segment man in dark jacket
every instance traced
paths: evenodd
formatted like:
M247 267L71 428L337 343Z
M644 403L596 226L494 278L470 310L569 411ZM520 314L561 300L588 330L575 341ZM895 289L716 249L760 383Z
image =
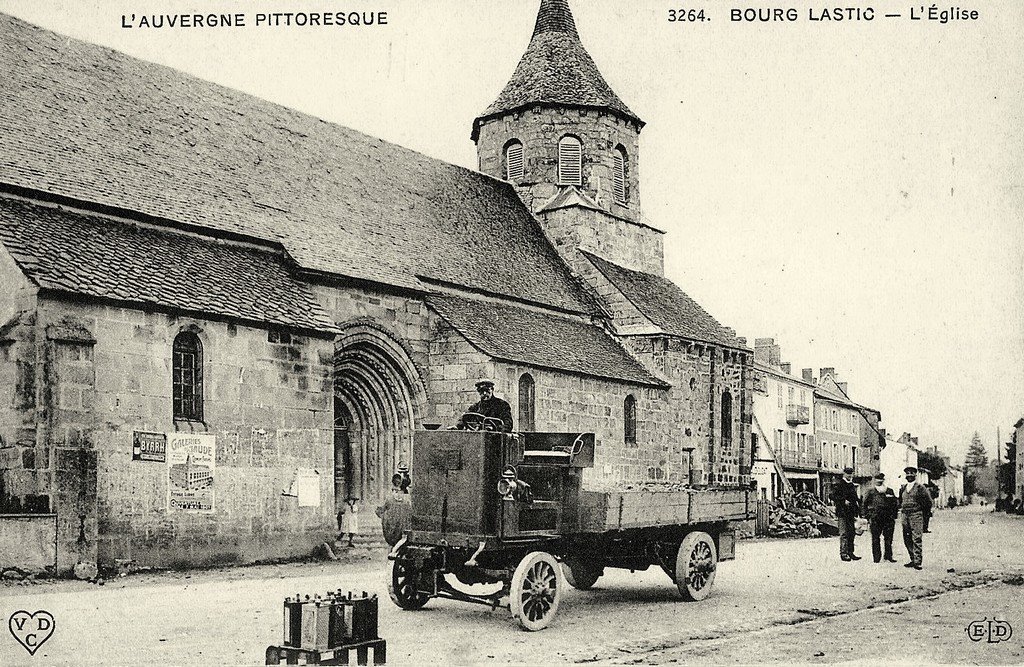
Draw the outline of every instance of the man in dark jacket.
M916 481L917 471L916 467L907 467L904 471L907 482L900 490L899 499L899 506L901 511L904 542L911 560L904 567L921 570L923 566L923 548L922 539L924 515L931 511L932 503L931 496L923 485Z
M476 389L480 397L479 401L468 408L467 412L479 414L486 418L500 419L502 423L504 432L511 432L513 428L513 420L511 406L505 401L494 396L494 381L483 379L476 383ZM459 428L465 426L460 419Z
M843 561L861 560L855 553L855 520L859 513L859 499L856 486L853 482L854 468L846 467L843 474L843 478L837 482L833 488L832 495L839 526L840 542L840 556Z
M867 491L862 502L862 515L869 519L872 543L872 555L875 563L880 563L883 554L882 545L884 541L884 559L889 562L896 562L892 553L892 546L898 501L893 490L885 485L885 473L877 473L875 477L875 485Z

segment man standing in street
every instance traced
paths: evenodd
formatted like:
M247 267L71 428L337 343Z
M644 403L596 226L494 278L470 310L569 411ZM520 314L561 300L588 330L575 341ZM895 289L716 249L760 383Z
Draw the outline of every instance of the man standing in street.
M858 515L860 505L856 486L853 482L854 468L846 467L843 472L843 478L834 485L832 495L839 526L840 544L840 556L843 561L850 561L861 560L855 553L855 522Z
M875 563L879 563L883 555L882 545L884 542L884 559L889 562L896 562L892 553L892 546L898 501L893 490L885 485L885 473L877 473L875 477L875 485L865 494L862 504L862 515L869 519L872 543L872 555Z
M930 495L923 485L916 482L917 471L916 467L906 467L904 471L907 482L901 489L899 497L899 505L902 517L902 526L904 542L911 560L904 567L922 570L923 566L922 539L924 515L931 511L932 500Z

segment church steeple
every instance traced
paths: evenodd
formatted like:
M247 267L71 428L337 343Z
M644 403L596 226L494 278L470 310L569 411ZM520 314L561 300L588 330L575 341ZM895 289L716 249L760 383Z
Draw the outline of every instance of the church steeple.
M544 32L564 32L578 39L574 18L566 0L542 0L532 37Z
M660 233L641 223L638 166L639 134L645 123L614 93L582 43L568 0L541 0L531 39L513 74L495 101L474 121L472 136L477 145L480 171L514 184L525 203L536 213L556 247L569 253L570 264L575 263L576 248L584 248L627 267L660 274L662 270Z
M533 106L591 108L608 111L636 125L637 132L645 123L627 107L606 82L592 58L582 44L567 0L541 0L532 38L513 75L497 99L474 121L473 140L478 140L481 125L498 116Z

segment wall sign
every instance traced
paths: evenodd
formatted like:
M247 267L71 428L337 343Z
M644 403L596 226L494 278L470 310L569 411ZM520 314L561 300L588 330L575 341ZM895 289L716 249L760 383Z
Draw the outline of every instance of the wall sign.
M168 512L212 513L214 509L215 485L215 458L216 436L203 434L172 433L167 436Z
M134 432L133 437L133 448L132 459L136 461L166 462L166 451L167 439L165 434L161 433L139 432Z

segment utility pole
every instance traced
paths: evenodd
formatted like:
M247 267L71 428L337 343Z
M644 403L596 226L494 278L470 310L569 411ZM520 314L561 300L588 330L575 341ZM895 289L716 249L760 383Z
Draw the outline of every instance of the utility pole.
M1001 439L1000 428L997 424L996 453L997 457L995 470L996 482L996 500L995 498L996 509L1000 508L1001 490Z

